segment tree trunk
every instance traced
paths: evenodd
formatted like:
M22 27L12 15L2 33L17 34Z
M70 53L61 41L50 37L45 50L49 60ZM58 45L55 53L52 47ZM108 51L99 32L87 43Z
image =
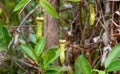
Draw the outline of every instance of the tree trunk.
M44 32L46 39L46 43L45 50L46 50L51 47L59 44L59 31L58 20L53 17L46 12L45 13L45 29L44 30L45 34ZM59 0L49 0L49 2L53 5L57 12L58 10L59 12ZM53 64L58 65L59 64L58 60Z

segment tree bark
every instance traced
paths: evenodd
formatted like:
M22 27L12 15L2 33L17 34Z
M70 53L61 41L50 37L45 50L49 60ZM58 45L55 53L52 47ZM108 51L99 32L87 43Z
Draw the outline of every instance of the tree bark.
M53 17L46 12L45 13L45 29L44 29L46 40L46 45L45 50L49 49L48 48L53 46L58 45L59 41L59 36L58 35L59 33L58 20ZM49 2L53 5L57 12L59 9L59 0L49 0Z

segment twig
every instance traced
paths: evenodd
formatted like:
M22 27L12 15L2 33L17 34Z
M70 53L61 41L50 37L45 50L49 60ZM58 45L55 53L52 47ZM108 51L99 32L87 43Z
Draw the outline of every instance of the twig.
M86 30L88 23L88 17L86 17L86 20L84 28L82 34L81 40L80 44L82 44L83 40L84 42Z
M95 25L96 28L98 24L100 22L101 16L102 15L100 15Z
M109 52L111 47L110 46L110 38L108 37L110 37L109 33L110 35L109 31L110 19L106 20L105 19L105 15L109 15L107 14L110 13L110 2L107 0L106 0L105 5L105 14L104 16L103 11L101 6L100 4L101 14L102 18L105 29L105 31L102 37L103 43L104 45L103 52L101 60L101 67L104 63L108 52ZM101 22L100 22L101 24L103 23ZM105 51L108 50L109 50L109 51Z
M120 36L120 33L115 33L117 34L113 34L110 36Z
M41 72L40 68L36 66L32 66L34 65L28 63L23 60L25 59L18 59L15 57L9 55L5 56L9 59L19 62L29 67L31 67L40 71Z
M70 47L80 49L82 52L83 50L83 48L79 45L74 45L70 44Z
M22 8L20 12L19 13L20 15L21 13L24 9L30 2L32 0L29 0Z
M58 20L58 24L62 29L62 31L64 35L66 40L69 38L68 34L64 28L65 27L61 24L60 20Z
M12 38L12 39L9 43L8 48L8 50L13 43L14 42L14 38Z
M25 19L24 17L17 29L19 33L20 27L22 27L26 19L36 10L39 6L38 4L34 9L29 12L28 15L25 16Z
M68 8L61 9L59 12L60 12L60 13L71 9L74 7L70 8L72 7Z
M110 19L110 20L115 26L120 28L120 26L113 21L113 19Z
M79 16L78 20L79 18L79 22L80 26L79 29L82 35L83 30L82 29L82 2L80 0L79 5Z
M42 72L39 67L33 66L33 65L26 62L22 59L20 59L12 58L12 59L25 65L29 67L31 67L37 70L39 70L37 71L41 73Z
M28 66L33 68L39 70L39 68L28 63L24 62L24 60L20 60L22 59L18 60L20 59L16 60L17 61Z
M40 6L38 5L28 13L23 19L18 27L15 32L15 36L10 42L8 46L8 50L10 48L14 41L14 44L17 44L19 36L20 30L20 29L23 25L27 18Z
M26 25L19 28L27 28L32 27L36 27L38 25ZM14 28L18 28L18 26L10 26L8 27L9 29Z
M102 56L98 56L98 58L97 56L93 62L92 67L94 67L96 63L100 58Z
M104 30L106 30L106 28L102 22L100 20L100 23Z

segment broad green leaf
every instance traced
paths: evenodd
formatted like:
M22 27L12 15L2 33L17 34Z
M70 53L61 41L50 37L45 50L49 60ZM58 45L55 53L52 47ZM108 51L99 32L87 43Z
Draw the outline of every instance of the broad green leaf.
M2 9L0 7L0 16L2 13Z
M89 22L91 26L92 24L93 26L95 19L94 7L93 7L91 3L89 6L90 14Z
M40 6L43 8L51 15L55 18L59 18L59 16L54 7L46 0L40 0Z
M23 45L20 46L22 52L26 54L28 56L35 61L37 61L37 57L35 52L34 51L31 46Z
M44 62L41 56L38 57L38 62L41 68L41 70L44 70Z
M62 69L62 67L58 66L50 66L45 69L47 70L51 70L60 72Z
M117 60L117 59L120 55L120 43L116 45L115 45L109 53L108 56L105 61L105 68L107 69L110 64L114 61Z
M56 51L59 49L56 48L51 48L53 49L48 49L47 51L42 54L42 58L44 62L45 68L50 64L53 62L51 61L53 61L57 58L54 58L58 55L56 55Z
M107 72L115 71L120 70L120 60L117 60L113 62L107 67Z
M3 21L2 22L0 18L0 50L4 50L8 48L9 47L7 47L11 39L11 36L8 30L5 25L6 25Z
M58 46L54 46L56 47L53 47L47 50L55 49L55 54L56 52L55 56L46 64L52 64L60 55L60 48L59 50Z
M24 5L25 7L25 4L30 0L21 0L15 7L13 11L15 11L13 12L20 10Z
M64 67L56 66L50 66L46 69L49 73L49 71L53 71L57 73L54 74L58 73L59 74L60 73L61 74L61 72L64 72L69 70L69 66L62 66ZM68 74L70 74L69 72ZM52 72L52 74L53 74L53 73Z
M48 64L52 64L60 55L60 50L59 49L55 52L55 56L48 62Z
M78 57L76 60L74 65L75 67L76 74L92 74L92 69L89 63L83 54L79 56Z
M45 37L42 37L38 43L37 43L35 47L35 51L38 57L39 57L43 50L45 45Z
M10 41L11 37L10 38L10 34L8 30L5 26L1 26L2 33L2 37L6 43L8 45Z
M52 71L54 70L49 70L44 73L46 74L62 74L62 72Z
M65 0L67 1L76 2L80 2L82 0Z
M104 71L98 71L98 74L106 74L106 72Z

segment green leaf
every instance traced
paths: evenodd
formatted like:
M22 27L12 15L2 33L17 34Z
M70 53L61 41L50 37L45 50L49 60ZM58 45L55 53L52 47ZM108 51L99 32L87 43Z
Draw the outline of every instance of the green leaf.
M38 57L38 62L41 68L41 70L45 70L44 67L44 62L41 56Z
M0 50L4 50L9 48L7 47L11 39L11 36L8 30L5 25L6 25L3 21L2 22L0 18Z
M75 67L76 74L92 74L92 69L89 63L83 54L79 56L78 57L76 60L74 65Z
M61 71L62 67L58 66L50 66L45 69L47 70L51 70L59 72Z
M47 72L51 71L56 72L55 74L57 73L58 74L60 73L61 74L61 72L64 72L69 70L69 67L67 66L61 66L63 67L57 66L50 66L46 68ZM70 74L69 72L68 74ZM52 74L53 74L53 73L52 72Z
M67 1L76 2L80 2L82 0L65 0Z
M113 61L107 68L107 72L115 71L120 70L120 60L115 60L117 61Z
M11 39L10 34L8 30L5 26L1 26L2 28L1 27L2 33L2 37L3 39L6 43L8 45Z
M39 57L43 50L45 45L45 40L46 42L45 37L42 37L38 43L37 43L35 47L35 51L38 57Z
M106 72L104 71L99 71L98 74L106 74Z
M62 72L52 71L54 70L49 70L44 73L46 74L62 74Z
M54 7L46 0L40 0L40 6L43 8L51 15L55 18L59 18L59 16Z
M105 61L105 68L107 68L113 61L117 60L117 59L120 55L120 43L116 45L115 45L109 53L108 56Z
M45 68L50 64L56 59L56 55L58 58L58 55L56 53L58 49L59 48L51 48L53 49L48 49L47 51L42 54L42 57L44 62Z
M95 71L99 73L97 74L106 74L106 72L105 71L93 69L92 71Z
M58 46L57 46L50 48L51 49L56 49L56 53L54 57L48 62L48 64L52 64L60 55L60 50ZM48 50L49 50L49 49L48 49Z
M30 0L21 0L15 7L13 11L15 11L13 12L20 10L24 5L25 7L25 4Z
M37 61L37 57L36 54L31 46L23 45L20 46L22 52L23 52L28 56L35 61Z

